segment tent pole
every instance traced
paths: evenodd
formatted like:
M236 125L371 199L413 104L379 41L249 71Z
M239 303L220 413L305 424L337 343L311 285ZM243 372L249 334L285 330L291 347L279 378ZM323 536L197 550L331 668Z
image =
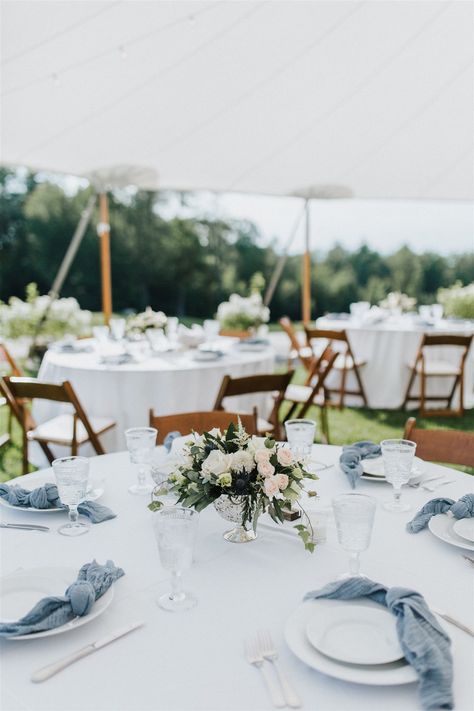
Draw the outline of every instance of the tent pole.
M100 239L101 271L102 295L102 308L104 316L104 321L108 326L112 313L112 298L111 275L110 252L110 233L109 214L108 197L106 192L101 192L99 197L100 211L100 222L98 226L98 232Z
M307 197L305 205L306 218L305 223L305 250L303 258L302 271L302 318L303 324L308 324L311 320L311 267L310 244L310 201Z

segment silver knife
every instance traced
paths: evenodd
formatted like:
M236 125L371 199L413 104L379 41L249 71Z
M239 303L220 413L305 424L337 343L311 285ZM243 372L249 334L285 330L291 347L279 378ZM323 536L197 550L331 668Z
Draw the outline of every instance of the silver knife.
M144 625L144 621L139 621L121 629L117 632L82 648L58 661L44 667L32 674L31 681L38 683L46 680L71 664L80 659L96 651L140 627Z
M453 625L457 627L471 636L474 637L474 630L468 626L459 621L442 611L431 607L431 611L446 621Z
M32 524L22 524L4 523L0 523L0 527L3 528L15 529L30 530L44 531L46 532L50 530L48 526L44 526Z

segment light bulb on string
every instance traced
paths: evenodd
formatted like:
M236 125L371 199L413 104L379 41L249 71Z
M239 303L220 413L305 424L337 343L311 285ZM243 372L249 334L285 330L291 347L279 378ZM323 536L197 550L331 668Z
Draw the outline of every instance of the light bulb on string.
M128 54L126 48L122 45L120 45L118 49L121 60L125 61L128 57Z

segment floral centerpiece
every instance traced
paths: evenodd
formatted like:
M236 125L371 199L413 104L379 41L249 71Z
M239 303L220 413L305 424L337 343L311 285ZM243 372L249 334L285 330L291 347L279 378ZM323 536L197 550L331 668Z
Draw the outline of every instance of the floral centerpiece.
M166 325L167 317L162 311L155 312L151 307L147 307L144 312L139 313L129 318L127 325L127 331L130 333L141 334L145 333L148 329L162 329Z
M236 294L231 294L228 301L221 303L218 307L216 317L220 324L222 330L240 330L244 331L252 328L256 328L269 321L270 313L268 307L264 306L260 293L254 293L247 297L243 297Z
M148 506L153 511L164 505L158 497L172 492L178 496L177 503L200 511L213 504L222 517L238 524L236 528L226 533L224 537L233 542L245 542L255 539L258 520L262 513L267 512L276 523L283 523L285 509L290 511L292 503L298 505L304 514L307 525L301 523L295 526L307 550L312 552L314 548L311 523L301 507L299 500L304 489L303 478L318 479L316 475L306 471L301 461L295 460L290 449L270 438L249 436L239 421L238 427L231 423L225 432L215 429L200 435L194 434L184 447L182 464L170 474L167 481L154 493L158 498Z
M470 319L474 319L474 282L468 285L464 286L459 281L449 288L443 288L438 291L437 298L439 303L443 306L445 315L453 318Z
M391 311L406 312L412 311L416 304L416 299L401 292L390 292L385 299L379 302L380 307Z

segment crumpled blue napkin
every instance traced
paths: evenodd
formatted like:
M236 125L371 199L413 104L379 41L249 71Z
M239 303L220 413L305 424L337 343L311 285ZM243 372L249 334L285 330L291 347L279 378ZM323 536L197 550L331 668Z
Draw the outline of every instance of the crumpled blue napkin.
M15 622L0 623L0 637L11 637L45 631L59 627L79 616L87 615L95 602L105 593L116 580L125 574L123 569L116 567L112 561L108 560L105 565L100 565L95 560L82 566L75 581L68 587L63 596L42 598L22 619Z
M182 436L180 432L178 431L172 431L167 434L164 440L163 444L167 451L168 452L170 452L173 440L177 438Z
M320 590L309 592L303 600L323 598L346 600L365 597L387 607L396 617L397 634L406 660L413 666L419 677L419 690L422 708L427 710L444 709L453 709L453 700L452 683L453 675L450 639L440 626L421 595L410 589L399 587L388 588L365 577L354 577L330 583Z
M352 488L355 488L357 480L363 474L363 468L361 462L362 459L372 459L381 456L381 450L380 446L370 441L360 441L351 445L345 446L339 460L339 464L341 469L348 477Z
M24 507L31 507L39 509L44 509L57 508L61 507L67 509L60 500L57 487L54 483L46 483L42 486L30 491L17 485L9 485L4 483L0 485L0 497L13 506ZM102 522L116 517L116 514L108 508L96 502L90 501L85 501L78 505L78 513L84 515L94 524Z
M433 516L442 513L451 512L456 519L469 518L474 516L474 494L465 494L456 503L453 499L447 498L436 498L429 501L422 507L411 521L407 523L406 528L409 533L417 533L427 527L430 520Z

